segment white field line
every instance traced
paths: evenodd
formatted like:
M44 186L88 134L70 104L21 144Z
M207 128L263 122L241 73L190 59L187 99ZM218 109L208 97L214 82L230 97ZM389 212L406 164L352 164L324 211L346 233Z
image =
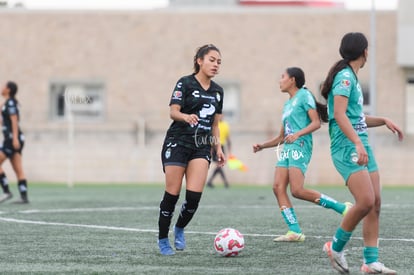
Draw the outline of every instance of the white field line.
M158 210L158 207L148 206L149 207L142 206L144 207L108 207L86 208L74 208L52 209L32 209L19 211L17 212L23 214L46 213L65 213L88 212L101 212L124 211L131 211L154 210ZM211 209L269 209L273 209L277 208L276 204L274 205L239 205L235 206L221 205L204 205L200 208ZM403 205L389 204L383 204L382 208L411 208L414 207L410 204ZM318 208L319 206L312 204L307 205L300 205L294 207L298 209ZM0 215L5 214L8 212L0 211Z
M136 228L120 227L99 225L77 224L68 223L52 222L39 221L18 219L10 218L0 217L0 221L13 223L26 224L40 225L51 226L72 227L94 229L106 230L121 231L133 232L146 233L157 233L158 231L154 229L142 229ZM380 238L379 241L391 241L410 242L414 242L414 239L390 238ZM212 232L190 231L186 231L187 234L212 235L216 235L218 232ZM273 237L278 236L271 234L243 234L244 236L257 237ZM321 239L329 239L333 236L311 236L307 235L307 237ZM360 237L352 237L355 239L363 239Z
M77 208L55 209L33 209L18 211L18 213L26 214L41 213L67 213L86 212L101 212L122 211L126 211L147 210L154 210L157 208L153 207L103 207L101 208Z

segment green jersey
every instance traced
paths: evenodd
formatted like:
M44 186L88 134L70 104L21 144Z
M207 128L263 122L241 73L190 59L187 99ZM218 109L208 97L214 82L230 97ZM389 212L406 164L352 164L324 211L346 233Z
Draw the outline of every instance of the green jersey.
M285 137L290 134L293 134L299 131L308 126L312 122L307 112L311 109L315 109L316 107L315 99L314 98L310 91L305 88L300 88L297 92L292 98L285 102L283 110L282 122L284 127L284 133ZM307 146L307 149L312 150L312 133L302 136L296 140L293 144L298 145L301 147ZM290 144L285 144L285 147L290 146Z
M368 144L367 125L365 119L365 115L363 112L363 95L361 87L356 76L351 67L346 67L335 75L331 91L328 96L329 131L331 140L331 148L337 148L351 144L352 144L339 127L334 117L334 96L344 96L348 98L348 105L346 110L346 114L350 121L355 131L360 137L363 144Z

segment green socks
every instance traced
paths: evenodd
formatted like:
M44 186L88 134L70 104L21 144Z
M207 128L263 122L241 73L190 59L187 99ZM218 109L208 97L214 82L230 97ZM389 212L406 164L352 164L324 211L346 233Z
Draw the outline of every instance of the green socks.
M364 247L363 254L365 263L368 264L379 261L378 260L378 247Z
M320 205L325 208L332 209L336 212L342 215L346 208L346 205L343 203L338 202L332 198L323 194L321 194L321 196L319 200L319 205Z
M288 225L289 229L289 231L292 231L296 233L302 233L302 232L297 220L296 215L293 208L285 208L281 207L283 208L281 211L281 212L286 224Z
M349 240L352 234L352 232L348 232L339 227L336 232L333 238L332 247L333 250L337 252L341 252L346 244Z

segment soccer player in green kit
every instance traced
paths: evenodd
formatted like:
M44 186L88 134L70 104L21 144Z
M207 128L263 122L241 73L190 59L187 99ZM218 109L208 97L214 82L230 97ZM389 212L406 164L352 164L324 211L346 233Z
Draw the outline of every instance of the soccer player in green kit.
M282 92L289 94L290 98L285 104L283 109L282 126L279 135L272 139L261 144L253 144L253 151L255 153L265 148L275 147L284 143L284 149L278 155L278 161L276 165L273 189L283 217L289 229L287 233L274 239L277 242L300 242L305 240L305 236L300 227L294 209L287 193L287 188L290 182L290 189L293 196L299 199L309 201L326 208L332 209L340 214L345 215L352 204L350 203L340 203L326 195L314 190L304 188L304 179L306 170L311 158L313 145L312 136L312 132L320 128L322 121L327 121L326 106L315 101L313 94L304 86L305 82L305 77L304 73L300 68L294 67L289 67L282 75L280 82L280 88Z
M378 261L378 251L379 217L381 204L379 174L376 162L368 141L367 128L385 125L402 140L403 134L400 128L387 118L364 115L363 110L363 94L357 76L359 69L365 65L368 54L368 42L363 33L353 32L345 35L342 39L339 51L343 59L334 64L330 70L323 85L321 93L328 103L329 131L331 142L331 157L336 168L342 176L355 200L355 204L343 219L332 240L326 243L323 248L330 260L333 268L342 274L349 273L348 265L343 252L345 246L349 240L356 226L363 220L363 233L364 247L363 252L364 262L361 268L362 272L368 274L396 274L396 271L386 267Z
M186 189L185 200L182 205L178 219L174 227L174 243L176 250L185 250L186 242L184 235L184 229L192 219L198 207L207 177L208 170L211 160L211 150L216 149L217 165L224 166L225 159L220 142L218 123L222 114L223 100L223 89L211 79L219 72L221 57L219 49L210 43L199 48L194 57L194 73L180 78L175 87L170 100L170 116L173 121L166 134L161 154L163 167L165 173L166 185L164 195L160 205L158 246L162 255L171 255L175 253L170 244L168 237L168 233L175 207L179 197L184 176L186 180Z

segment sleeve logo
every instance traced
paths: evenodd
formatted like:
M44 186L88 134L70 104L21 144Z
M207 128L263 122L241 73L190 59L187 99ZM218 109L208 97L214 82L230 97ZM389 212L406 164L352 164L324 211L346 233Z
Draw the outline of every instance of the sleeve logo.
M343 79L341 82L341 86L346 87L344 88L348 88L351 84L351 82L347 79Z
M173 94L172 98L177 100L181 100L182 96L182 92L177 90L173 92Z

